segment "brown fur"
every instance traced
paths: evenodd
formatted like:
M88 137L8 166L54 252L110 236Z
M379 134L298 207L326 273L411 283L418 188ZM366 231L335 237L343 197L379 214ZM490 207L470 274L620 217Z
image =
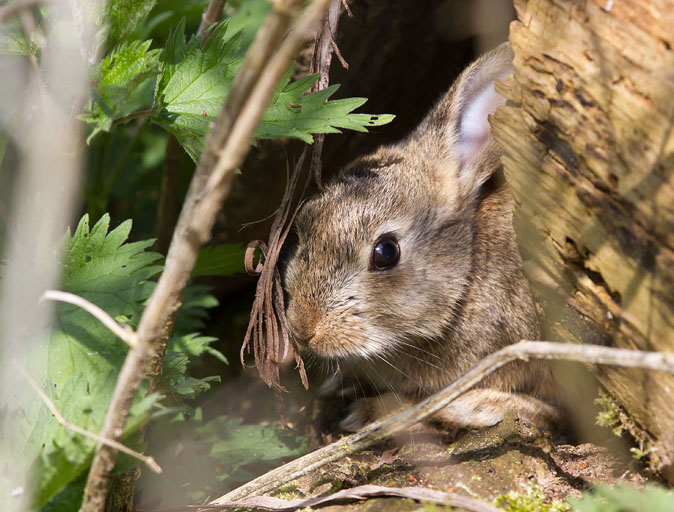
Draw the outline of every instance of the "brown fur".
M442 388L492 352L522 339L538 339L537 321L527 282L520 272L521 262L512 226L511 199L499 173L499 150L489 137L471 142L469 108L495 79L508 73L512 56L509 48L504 44L469 67L416 130L402 143L382 148L350 165L322 195L306 204L296 220L299 244L284 274L289 300L288 315L293 333L311 351L323 357L359 363L371 380L390 388L400 403L416 400ZM439 418L459 426L482 426L498 422L508 408L515 408L528 418L554 419L555 409L538 399L555 402L549 370L540 362L506 366L482 384L485 389L472 390L451 405ZM373 270L370 263L373 245L383 233L393 233L400 246L400 260L396 266L384 271ZM345 422L352 429L383 412L367 400Z

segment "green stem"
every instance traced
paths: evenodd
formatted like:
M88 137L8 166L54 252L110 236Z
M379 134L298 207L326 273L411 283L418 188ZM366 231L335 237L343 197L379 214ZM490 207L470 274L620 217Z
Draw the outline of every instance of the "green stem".
M112 121L112 126L118 126L118 125L131 120L142 117L146 117L150 116L153 112L152 108L144 110L130 113L117 118Z

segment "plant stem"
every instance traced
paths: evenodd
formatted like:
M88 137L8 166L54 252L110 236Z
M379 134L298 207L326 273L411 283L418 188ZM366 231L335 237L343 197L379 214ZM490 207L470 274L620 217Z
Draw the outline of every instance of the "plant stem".
M206 30L219 21L225 4L225 0L210 0L209 4L202 15L202 20L198 29L197 34L199 36L203 35L206 31Z
M145 110L133 112L119 117L112 121L112 126L117 126L125 122L138 118L151 116L153 112L151 108Z

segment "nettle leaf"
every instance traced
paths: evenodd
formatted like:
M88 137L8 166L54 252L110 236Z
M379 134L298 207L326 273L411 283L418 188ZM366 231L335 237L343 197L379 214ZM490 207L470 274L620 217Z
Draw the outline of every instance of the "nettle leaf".
M230 91L233 80L242 62L239 50L243 33L228 30L228 21L223 22L215 29L202 51L201 38L193 36L186 43L183 20L171 34L162 55L162 70L155 94L152 120L175 135L192 159L197 161L202 150L207 132L217 116ZM365 98L355 98L327 101L337 89L336 85L315 93L306 94L319 75L311 75L290 84L291 68L282 81L255 135L259 139L291 137L308 142L313 142L312 133L337 133L340 128L361 131L390 122L395 117L387 114L377 116L351 113L365 102Z
M282 429L279 425L246 425L241 418L229 418L225 416L215 418L196 430L203 435L205 444L211 446L209 456L220 462L216 478L221 481L226 480L234 481L247 479L255 474L248 473L247 469L259 469L287 457L297 457L306 453L306 445L305 438L287 430ZM251 464L256 464L256 468L245 468Z
M240 32L233 35L227 31L227 21L216 26L202 51L201 44L202 38L193 36L187 42L185 38L185 20L183 19L169 36L162 57L162 69L155 93L153 121L175 135L193 160L197 160L202 151L206 133L210 123L214 121L231 87L232 82L240 66L241 58L238 54Z
M127 347L96 319L82 309L69 304L57 303L55 307L55 318L51 325L40 326L41 332L28 342L25 360L20 363L50 398L67 421L93 432L100 431L118 374L127 352ZM125 243L131 227L129 220L108 233L110 218L106 214L90 229L88 216L83 217L74 234L66 233L62 243L64 269L62 289L85 298L107 311L112 317L127 318L132 325L136 325L153 285L150 281L162 268L157 263L161 255L145 251L153 241ZM11 450L33 459L36 506L42 506L83 472L89 465L96 442L66 429L58 423L33 389L24 385L17 387L15 401L17 410L10 412L14 420L11 431L0 433L1 437L9 436ZM147 420L150 410L160 397L156 394L144 398L145 390L140 390L124 433L127 438Z
M96 86L89 111L79 117L90 124L94 125L94 129L87 139L88 144L94 136L103 131L109 131L114 120L122 115L131 111L129 100L143 82L159 73L158 67L160 50L150 50L151 40L143 42L138 41L124 43L117 47L113 52L100 62L96 72Z
M224 244L219 246L205 247L199 252L197 260L191 275L194 277L199 276L225 276L245 272L244 263L246 248L240 245L234 244Z
M117 45L133 32L140 22L145 19L156 3L156 0L109 0L107 5L106 16L106 20L108 23L108 46L113 47Z
M328 101L331 96L338 90L339 85L335 84L315 93L305 94L318 78L318 74L308 76L290 84L291 69L284 77L273 100L254 136L259 139L270 139L282 137L293 137L308 143L314 142L311 134L324 133L340 133L340 128L366 132L368 127L379 126L391 122L395 116L388 114L376 115L351 113L366 102L367 98L352 98Z

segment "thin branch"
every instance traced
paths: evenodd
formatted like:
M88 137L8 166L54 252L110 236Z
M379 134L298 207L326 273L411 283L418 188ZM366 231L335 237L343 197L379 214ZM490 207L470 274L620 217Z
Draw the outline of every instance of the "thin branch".
M178 201L178 191L180 167L181 158L184 152L180 144L174 135L170 135L166 147L157 213L154 232L156 239L154 250L166 255L172 236Z
M216 215L229 192L235 169L239 168L250 148L250 141L280 78L327 6L329 0L315 0L299 17L291 28L292 21L300 14L301 0L278 0L258 32L215 124L208 135L200 161L189 188L168 253L165 267L141 317L137 331L137 346L130 350L120 371L102 430L102 437L116 439L122 432L134 399L154 354L162 349L171 332L173 321L182 301L182 295L201 246L209 240ZM117 451L103 445L98 447L90 469L80 512L99 512L104 510L108 480L115 463Z
M358 432L288 463L267 473L211 502L210 505L221 505L266 493L288 482L305 475L345 456L362 450L398 432L407 430L415 424L427 419L501 367L513 361L533 359L561 360L661 371L674 374L674 354L639 351L592 345L582 345L537 341L524 341L505 348L485 358L472 369L438 392L406 410L373 423Z
M202 511L240 508L244 509L251 508L280 512L289 512L310 507L322 506L337 502L354 501L383 496L406 498L421 502L426 502L455 507L472 512L503 512L503 510L481 500L451 492L447 492L421 487L406 487L400 488L371 485L363 485L342 490L329 495L310 498L301 498L288 500L269 496L259 496L220 505L210 505L178 507L169 510L177 512L197 509Z
M25 10L31 9L46 4L50 4L54 0L22 0L14 3L0 8L0 23L4 22L8 18L16 15Z
M147 110L138 111L127 114L119 117L113 120L111 126L117 126L125 122L138 118L151 116L153 112L152 109L145 109Z
M197 34L198 36L202 36L209 28L220 20L226 0L210 0L209 4L202 15L202 20L198 29Z
M136 334L128 325L124 325L117 322L106 312L98 306L80 296L67 292L52 290L46 290L40 300L48 300L69 303L79 307L93 316L98 320L114 334L132 348L136 346Z
M111 447L116 450L121 451L145 463L150 469L156 473L161 474L162 470L153 457L141 454L114 440L105 438L99 435L84 429L65 420L52 401L25 369L15 361L13 361L14 366L28 382L33 389L39 396L58 422L67 429L86 437L90 438L100 443Z
M329 84L329 72L332 60L333 51L337 48L334 38L336 34L339 19L341 0L331 0L329 8L323 21L323 25L321 30L317 36L315 42L311 65L311 73L319 72L319 78L312 88L312 92L325 89ZM325 134L317 134L312 148L311 171L310 171L319 190L322 190L322 151L325 138Z

